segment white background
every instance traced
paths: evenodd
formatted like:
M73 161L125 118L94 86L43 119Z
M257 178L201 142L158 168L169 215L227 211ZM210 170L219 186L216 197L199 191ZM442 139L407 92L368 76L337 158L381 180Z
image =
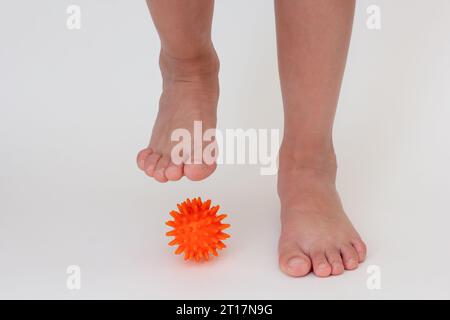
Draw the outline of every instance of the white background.
M196 183L186 181L161 185L142 174L135 166L135 153L147 144L155 115L161 85L157 61L159 42L143 0L1 1L0 6L0 298L274 298L450 298L449 248L450 134L450 1L390 0L358 1L353 38L335 128L335 138L340 168L338 182L347 211L369 246L368 260L356 271L346 272L342 277L292 279L278 271L276 250L279 227L279 205L275 190L276 176L259 176L259 166L222 165L210 179ZM222 63L221 77L222 93L219 108L219 128L282 128L282 107L277 74L273 6L273 1L217 0L214 21L214 38ZM232 226L228 247L218 259L206 264L184 263L167 245L165 220L178 201L199 195L220 204ZM74 263L82 269L82 290L70 292L66 287L66 268ZM366 28L366 9L371 4L380 5L382 12L382 29L374 32ZM66 26L68 4L78 4L82 11L81 30L69 31ZM371 264L381 267L382 290L370 290L366 287L367 269Z

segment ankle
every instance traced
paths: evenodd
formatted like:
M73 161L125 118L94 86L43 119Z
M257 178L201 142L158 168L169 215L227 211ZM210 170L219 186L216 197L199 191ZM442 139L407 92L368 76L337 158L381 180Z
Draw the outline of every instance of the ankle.
M194 56L184 57L178 57L171 55L163 49L160 51L160 67L164 82L165 81L197 81L205 79L212 79L217 78L220 65L218 57L212 44L210 47L206 48Z
M294 143L291 141L284 140L280 149L280 172L302 172L306 174L322 175L330 177L334 180L336 175L337 167L337 163L333 145L331 141L328 143Z

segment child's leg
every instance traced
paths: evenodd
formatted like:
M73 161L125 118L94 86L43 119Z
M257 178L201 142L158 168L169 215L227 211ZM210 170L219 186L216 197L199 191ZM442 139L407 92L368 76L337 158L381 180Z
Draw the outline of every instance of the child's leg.
M282 231L279 244L280 266L283 271L292 276L301 276L307 274L312 269L317 276L324 276L343 273L344 269L355 269L364 258L366 250L364 244L348 219L342 207L335 187L336 163L332 140L332 129L348 47L351 32L354 10L354 0L275 0L277 30L279 67L285 115L285 129L283 143L280 152L280 164L278 190L281 202Z
M219 62L211 40L211 28L214 0L183 1L175 0L147 0L150 11L161 41L160 65L163 81L163 91L160 99L158 116L154 125L149 146L138 154L138 166L150 176L161 182L180 179L183 174L192 180L200 180L210 175L215 170L215 165L199 164L186 164L176 165L171 162L171 151L174 144L171 140L171 135L174 130L180 128L188 129L192 134L194 121L198 120L202 121L203 130L216 127L216 111L219 92L218 79Z

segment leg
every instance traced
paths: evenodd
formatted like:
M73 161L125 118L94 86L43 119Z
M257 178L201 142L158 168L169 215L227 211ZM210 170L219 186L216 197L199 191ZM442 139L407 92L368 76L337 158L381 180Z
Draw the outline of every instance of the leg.
M351 32L354 10L354 0L275 0L280 81L282 90L285 118L285 130L280 153L280 167L278 181L278 192L280 197L282 229L279 246L280 268L290 276L303 276L313 270L316 275L322 277L341 273L346 269L355 269L365 256L365 246L344 212L335 187L335 180L337 167L332 140L332 129Z
M211 29L214 0L183 1L175 0L146 0L161 41L160 65L163 81L163 91L160 99L158 115L154 125L150 142L148 147L139 152L137 159L138 167L159 182L173 181L178 180L184 175L193 180L201 180L210 175L215 169L215 164L209 165L205 163L195 164L176 164L171 161L171 152L175 142L170 141L173 130L182 128L188 130L192 133L194 121L202 121L203 130L215 128L216 124L216 111L219 92L218 79L219 62L211 40ZM185 159L190 155L184 155Z

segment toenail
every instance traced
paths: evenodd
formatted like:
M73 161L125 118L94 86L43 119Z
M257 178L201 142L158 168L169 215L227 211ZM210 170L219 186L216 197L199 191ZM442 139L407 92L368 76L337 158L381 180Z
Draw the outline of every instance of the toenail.
M288 262L288 267L291 268L295 268L301 266L305 265L304 264L304 260L300 258L294 257L296 258L291 258Z

